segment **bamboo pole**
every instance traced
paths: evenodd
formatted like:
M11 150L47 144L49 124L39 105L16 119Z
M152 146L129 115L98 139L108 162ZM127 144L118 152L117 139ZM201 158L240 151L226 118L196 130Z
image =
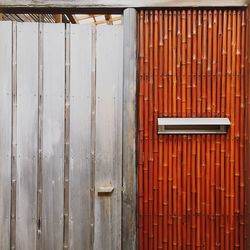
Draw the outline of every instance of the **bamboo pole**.
M213 166L211 158L212 158L212 154L211 147L212 149L211 136L207 134L206 139L206 148L207 146L206 155L206 179L207 183L206 188L206 214L207 212L206 221L206 240L207 248L209 249L213 249L214 247L214 235L212 229L211 231L212 219L211 214L212 200L211 183L212 179L211 178L211 174L213 170ZM207 55L207 62L206 83L207 97L206 101L207 103L206 108L208 117L211 117L211 113L212 109L211 104L212 99L211 92L211 86L212 88L211 79L211 75L212 53L212 11L208 11L208 33L207 37L208 39L207 41L208 45L207 50L208 48Z
M158 15L158 11L154 11L154 182L153 186L154 192L154 215L153 222L154 230L153 228L154 240L154 249L156 250L158 247L158 240L157 242L158 236L158 142L157 129L158 107L158 86L157 84L159 79L158 78L158 40L159 36L158 31L158 26L159 28L158 21L159 17Z
M225 178L227 173L226 173L225 169L226 165L225 158L225 146L226 136L222 134L221 139L221 220L220 224L221 232L221 248L225 250L225 228L226 212L225 208L226 194L226 180ZM222 76L221 97L221 117L225 117L226 110L225 112L226 103L226 72L227 50L227 23L228 17L227 19L228 14L226 10L223 13L223 24L222 53Z
M177 201L176 199L177 207L177 249L182 249L182 226L181 203L181 158L182 150L181 145L182 147L182 142L181 137L177 137Z
M248 119L249 115L245 118L244 114L245 108L244 96L247 91L248 88L249 90L249 86L248 85L246 89L245 82L245 70L248 70L248 67L245 66L245 58L246 46L249 46L249 44L245 44L246 36L246 12L242 10L241 15L241 51L241 69L240 73L241 81L241 85L240 112L240 185L240 203L239 207L240 211L240 231L239 229L240 237L240 249L244 249L244 230L245 224L244 220L245 218L249 224L249 214L244 215L244 198L245 188L244 175L248 175L249 167L249 161L245 167L247 168L245 172L244 171L244 148L248 145L244 145L244 133L245 129L244 122L245 124L244 119ZM249 107L246 107L248 109L245 111L249 112ZM247 133L249 137L249 130L247 130ZM247 155L246 154L246 158L249 158L249 155ZM249 202L245 205L249 206ZM247 120L248 124L249 127L249 120ZM245 232L247 232L247 228L246 227ZM246 237L249 237L249 233L248 231L248 236ZM248 248L249 245L246 244ZM249 103L249 100L246 101ZM247 239L248 241L249 243L249 239ZM247 151L245 151L246 153L247 154ZM249 30L249 25L248 28Z
M230 163L230 139L231 133L230 130L228 135L227 133L226 140L226 169L230 171L225 171L226 173L226 228L225 247L226 249L230 249L230 185L231 168ZM231 54L232 32L232 14L230 10L228 12L228 17L227 38L227 63L226 84L227 82L226 89L226 116L230 119L231 93L231 68L232 62L231 64L232 58Z
M204 216L202 214L202 201L201 197L202 193L202 189L201 186L203 186L202 178L201 171L202 173L201 158L201 136L197 134L197 155L196 159L197 189L197 202L196 206L197 210L197 236L196 245L199 250L202 246L202 224L202 219ZM202 30L201 15L201 11L198 11L197 28L197 70L193 69L193 76L195 76L195 71L196 73L196 80L197 84L196 95L194 106L197 105L196 109L197 111L195 114L195 108L192 107L193 116L200 117L201 115L201 34ZM193 79L193 82L195 82L195 79ZM194 91L192 94L195 95ZM195 34L194 32L194 36L195 38Z
M153 11L150 11L149 16L149 250L153 250L153 172L154 165L153 158L153 135L154 123L153 117L154 119L153 110L153 71L154 73L153 64Z
M207 97L206 92L206 79L207 61L207 12L205 9L203 12L203 18L202 37L202 116L205 117L206 115L206 101Z
M187 44L186 43L187 51L187 57L186 61L187 67L187 83L186 88L187 104L186 102L187 117L191 117L191 98L192 100L191 91L192 86L191 83L191 74L192 74L191 70L192 64L191 60L192 50L192 41L191 43L192 35L192 19L191 10L188 10L187 13L187 36L186 40Z
M173 192L172 193L173 177L173 171L172 156L173 136L169 134L169 149L168 147L169 153L169 162L168 183L168 208L169 206L168 215L168 237L169 235L168 242L168 246L169 250L173 250L173 217L172 219L173 213L173 200L172 196ZM168 94L168 108L170 118L172 115L172 104L171 106L172 100L172 49L172 11L169 11L168 16L169 20L168 25L169 23L168 30L168 42L169 40L168 47L168 53L169 57L168 66L168 85L169 89Z
M139 98L139 150L138 155L139 153L138 162L138 180L139 184L138 189L138 200L139 212L138 216L139 216L138 220L139 236L138 234L139 240L139 250L143 250L143 124L143 113L144 91L144 74L143 70L144 58L144 50L143 29L144 24L143 19L143 11L141 11L140 14L140 36L139 40L140 44L139 61L140 73L140 77Z
M213 245L214 241L213 233L211 230L211 210L212 202L211 197L212 199L211 188L211 173L213 170L213 163L211 159L211 135L206 135L206 214L207 212L206 219L206 244L208 249L213 249ZM208 118L209 117L211 117L211 86L212 88L211 79L211 75L212 53L212 13L210 10L208 13L208 26L207 33L208 31L207 40L207 52L207 67L206 78L207 100L206 98L207 103L206 108Z
M177 135L173 135L173 152L172 157L173 171L172 169L173 175L173 183L172 187L173 197L173 213L172 217L173 225L173 250L176 250L177 248L177 192L176 188L177 182L176 176L177 160L177 145L178 139Z
M177 162L177 149L178 139L176 135L174 135L173 138L173 187L172 185L173 193L173 249L177 249L177 167L178 169ZM176 53L176 39L177 29L176 24L177 26L177 20L176 11L173 11L172 28L172 89L173 93L172 104L173 109L172 110L172 117L176 117L177 113L176 98L177 90L176 81L177 83L176 72L176 60L177 62Z
M148 131L149 109L148 111L149 105L149 98L148 94L149 90L149 49L148 47L149 41L148 42L149 37L148 16L148 11L145 11L144 14L144 177L143 181L144 187L143 186L144 200L144 226L143 230L144 236L143 241L144 239L144 249L147 250L148 248L148 226L149 228L148 221L149 208L148 193L148 181L149 177L148 158L149 143L148 138Z
M235 231L234 224L234 202L235 196L234 191L235 159L235 149L234 145L235 129L235 77L236 55L236 11L233 11L232 16L232 34L231 51L232 57L231 64L232 62L231 69L231 97L230 114L231 118L230 141L230 248L233 249L234 247L234 229Z
M235 196L234 203L235 225L234 237L235 243L235 247L239 248L240 246L239 231L239 202L240 198L239 191L240 166L240 122L239 124L240 118L240 104L241 90L240 77L241 43L241 11L237 11L236 16L237 14L236 27L236 52L235 79L235 85L236 83L235 90L235 138L234 136L235 142L234 140L235 148L235 165L234 184L235 182L234 189Z
M222 167L221 160L222 162L221 155L221 142L222 138L220 135L216 135L216 173L215 180L216 184L215 203L215 208L216 220L215 224L216 230L215 232L216 236L216 249L220 249L221 245L221 238L220 221L220 217L224 215L221 212L221 171ZM217 56L217 65L216 70L217 70L216 74L217 88L216 86L217 91L216 102L216 116L219 117L221 116L221 83L222 77L221 79L222 69L222 57L221 53L222 49L222 12L221 9L218 13L218 31Z
M159 189L158 194L158 216L159 214L158 223L158 249L162 249L163 247L163 135L159 135L159 164L158 185ZM163 15L162 11L159 11L159 44L159 56L158 54L159 62L158 80L159 108L159 117L163 117L163 77L162 79L163 73Z
M185 11L182 11L181 14L181 68L181 106L182 104L181 112L181 116L184 117L186 116L186 46L186 15ZM184 217L183 234L183 242L185 248L187 245L187 235L188 229L187 212L187 151L187 137L185 134L182 138L183 147L182 160L182 211L183 209L182 216Z
M181 97L181 11L178 11L177 14L177 63L176 67L177 81L177 117L181 117L182 108Z
M196 226L195 209L195 202L192 202L192 200L196 200L194 198L196 194L195 185L195 175L196 177L195 170L195 157L196 153L195 140L196 140L194 135L190 136L189 135L190 144L189 142L188 147L190 147L190 157L188 170L190 175L188 177L188 185L189 187L187 199L189 211L188 212L188 222L190 225L190 249L195 249ZM192 14L191 10L188 10L187 13L187 107L186 105L187 113L187 117L191 117L192 113L192 85L191 81L192 77Z
M217 151L216 150L216 139L215 135L211 135L211 190L210 188L211 196L211 216L210 214L211 222L210 226L211 238L211 244L212 248L216 249L217 235L218 231L216 227L215 226L216 220L215 222L216 216L215 211L216 199L215 201L216 187L216 171L219 172L218 170L219 166L218 158L216 156ZM211 101L212 105L211 109L211 116L214 117L216 116L216 98L217 92L216 94L217 86L216 78L217 74L217 42L218 36L217 38L218 21L217 10L214 10L214 11L210 13L211 17L212 34L212 38L211 38L213 46L212 53L211 58L212 56L212 63L211 67L212 69L212 73L211 71L212 76L211 93L212 91Z
M182 139L179 135L177 144L178 142L177 149L178 153L177 160L178 158L177 173L177 226L177 246L180 250L183 244L183 235L182 228L185 224L185 220L182 215L182 174L181 176L182 168ZM176 70L176 84L177 94L176 98L177 108L177 116L180 117L181 115L182 104L181 103L181 13L179 10L177 13L177 46L176 51L177 49Z
M202 160L204 168L203 174L205 183L204 201L205 217L205 223L204 228L205 230L203 233L205 237L205 245L209 250L209 245L210 241L209 237L208 228L205 225L209 224L208 217L208 205L209 195L208 190L207 192L210 183L209 180L209 164L207 155L208 153L209 148L206 144L206 136L202 134ZM203 33L202 42L202 116L206 118L207 112L206 113L207 102L207 95L206 91L207 81L207 72L206 74L207 68L207 34L207 12L205 9L203 12L203 26L202 35Z
M164 146L163 167L163 249L166 250L168 249L168 196L168 170L169 166L168 161L168 144L169 138L165 136L164 141ZM163 106L164 104L163 113L164 117L168 117L168 100L167 102L168 96L168 77L167 79L168 69L168 13L166 10L164 13L164 54L163 83L164 101Z

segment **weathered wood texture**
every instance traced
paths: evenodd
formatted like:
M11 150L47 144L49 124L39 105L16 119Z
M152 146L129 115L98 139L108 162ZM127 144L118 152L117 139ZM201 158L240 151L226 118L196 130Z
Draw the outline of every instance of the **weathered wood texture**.
M123 89L123 163L123 198L122 202L123 206L122 225L122 246L124 250L136 250L136 224L137 220L136 211L136 193L137 189L136 168L136 112L137 108L136 101L136 47L136 39L137 35L136 30L136 18L137 14L135 9L126 9L123 14L124 36L123 46L124 56Z
M12 95L11 97L12 89L12 23L8 22L7 24L0 23L0 33L2 34L2 38L0 41L0 57L4 61L0 65L0 113L1 113L0 120L0 186L0 249L10 249L10 222L11 200L11 148L12 116Z
M37 117L38 105L38 24L30 24L18 23L17 26L17 119L16 123L17 131L17 156L16 160L17 164L16 195L16 248L19 249L34 250L36 245L36 232L37 190L37 157L38 121Z
M90 237L91 235L91 217L91 189L90 191L91 175L90 143L91 135L91 62L92 40L92 26L76 25L71 25L70 28L70 150L70 160L69 191L69 202L70 210L69 218L70 222L69 226L70 242L69 247L76 250L85 249L90 249L91 245Z
M23 249L27 250L54 249L121 249L122 209L122 137L127 135L122 132L123 118L127 131L131 125L135 133L133 111L129 114L128 105L123 116L123 26L99 26L51 24L1 22L0 27L0 55L5 64L0 63L0 84L2 88L0 95L0 181L0 218L1 224L0 249ZM126 94L127 102L131 97L135 105L135 94L134 76L131 72L131 81L126 82L126 91L133 91ZM134 151L128 151L129 145L123 144L127 155L132 165L126 166L134 170ZM113 192L107 195L98 193L99 187L114 186ZM132 206L135 209L135 192ZM128 203L131 198L127 197L127 206L132 207ZM127 116L130 120L126 122Z
M96 49L96 136L95 167L95 228L94 249L121 249L121 210L122 164L122 120L123 66L123 26L97 26ZM113 187L113 192L109 194L101 194L97 192L99 188L108 186Z
M63 249L63 217L64 181L64 104L65 82L65 26L62 24L44 24L43 49L43 59L44 63L43 74L43 130L42 134L43 140L43 158L42 165L43 187L42 222L42 243L43 249Z
M219 245L219 249L249 249L249 246L244 248L244 232L249 235L249 229L245 230L244 209L245 201L244 197L245 187L244 178L246 174L245 170L249 169L249 162L244 166L244 135L245 107L244 103L245 81L245 32L246 10L231 10L213 9L211 10L163 10L141 11L139 16L140 20L140 47L139 51L140 77L139 98L139 129L138 184L139 222L138 226L139 236L139 249L174 249L178 246L185 246L189 249L216 249ZM231 125L226 135L157 135L157 117L226 117L230 119Z
M2 0L0 3L0 8L8 7L7 8L15 7L34 8L34 7L39 8L57 7L58 8L121 8L126 9L124 8L155 7L175 7L198 6L243 6L247 4L249 0L230 0L228 1L224 0L220 1L216 0L207 1L195 0L183 0L185 1L179 0L175 1L171 0L143 0L145 1L137 0L136 1L130 0L123 0L119 1L113 0L109 1L105 0L76 0L72 1L68 0L63 1L61 0L45 0L41 1L27 0Z

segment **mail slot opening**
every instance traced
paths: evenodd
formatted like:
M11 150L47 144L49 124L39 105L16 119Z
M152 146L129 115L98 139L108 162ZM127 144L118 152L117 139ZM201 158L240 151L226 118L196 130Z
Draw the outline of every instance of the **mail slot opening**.
M158 118L158 134L226 134L230 126L230 122L228 118Z

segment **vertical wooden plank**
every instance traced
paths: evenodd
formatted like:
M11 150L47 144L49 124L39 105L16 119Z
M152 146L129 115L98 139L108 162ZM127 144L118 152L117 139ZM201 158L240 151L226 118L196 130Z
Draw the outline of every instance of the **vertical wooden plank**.
M30 250L34 250L36 245L36 211L37 195L36 191L37 170L37 149L38 127L37 111L38 109L38 24L32 23L18 23L17 26L17 157L16 161L17 163L16 208L16 249Z
M122 105L123 71L123 26L97 26L96 57L96 155L95 178L95 230L94 249L121 249L121 197L122 175ZM101 195L98 191L102 187L114 187L113 193L105 194Z
M136 29L136 9L125 9L123 15L124 18L123 23L124 30L123 41L124 60L123 69L123 120L123 132L122 136L123 144L123 189L122 212L123 210L122 219L122 249L127 250L136 250L136 188L137 184L136 173L136 36L137 38Z
M16 164L17 152L17 27L16 23L13 23L12 26L12 123L11 154L11 212L10 235L10 246L13 250L16 246L16 176L17 168Z
M65 85L65 26L62 24L44 24L44 41L43 58L44 62L43 89L44 96L43 119L43 165L42 169L43 181L43 194L42 217L42 249L52 250L63 249L63 210L64 188L64 107Z
M39 69L38 76L38 98L39 96L38 103L38 153L37 180L37 239L36 250L41 250L42 248L41 226L42 216L42 201L43 191L42 193L43 188L42 183L43 185L42 167L43 151L42 152L43 146L42 147L43 141L43 135L42 137L43 129L43 33L44 35L43 28L43 23L39 23L38 46L38 65Z
M69 157L70 153L70 118L70 25L66 25L65 44L65 108L64 115L65 113L64 124L64 210L63 233L63 246L65 250L69 249L69 167L70 161Z
M94 236L95 230L94 232L95 214L94 206L95 204L95 152L96 146L95 148L96 132L96 27L94 24L92 27L92 36L91 63L91 169L90 173L91 177L90 179L91 201L91 212L90 216L91 230L91 244L90 249L93 249L94 241Z
M10 249L10 222L11 200L11 143L12 101L11 95L12 91L12 76L11 78L12 70L12 22L0 22L0 57L3 63L0 64L0 90L1 88L0 97L0 141L0 226L0 249Z
M92 26L88 25L70 25L70 161L69 184L69 232L70 242L69 249L73 250L90 249L91 230L90 219L91 210L90 171L90 159L91 119L91 66L92 34Z

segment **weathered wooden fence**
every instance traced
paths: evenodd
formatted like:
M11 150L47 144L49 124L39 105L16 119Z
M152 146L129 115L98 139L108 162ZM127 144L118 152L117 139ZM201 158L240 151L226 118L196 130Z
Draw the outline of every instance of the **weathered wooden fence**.
M0 28L0 139L0 249L21 249L25 250L44 249L121 249L122 191L122 156L123 88L123 26L105 26L50 24L0 22Z

